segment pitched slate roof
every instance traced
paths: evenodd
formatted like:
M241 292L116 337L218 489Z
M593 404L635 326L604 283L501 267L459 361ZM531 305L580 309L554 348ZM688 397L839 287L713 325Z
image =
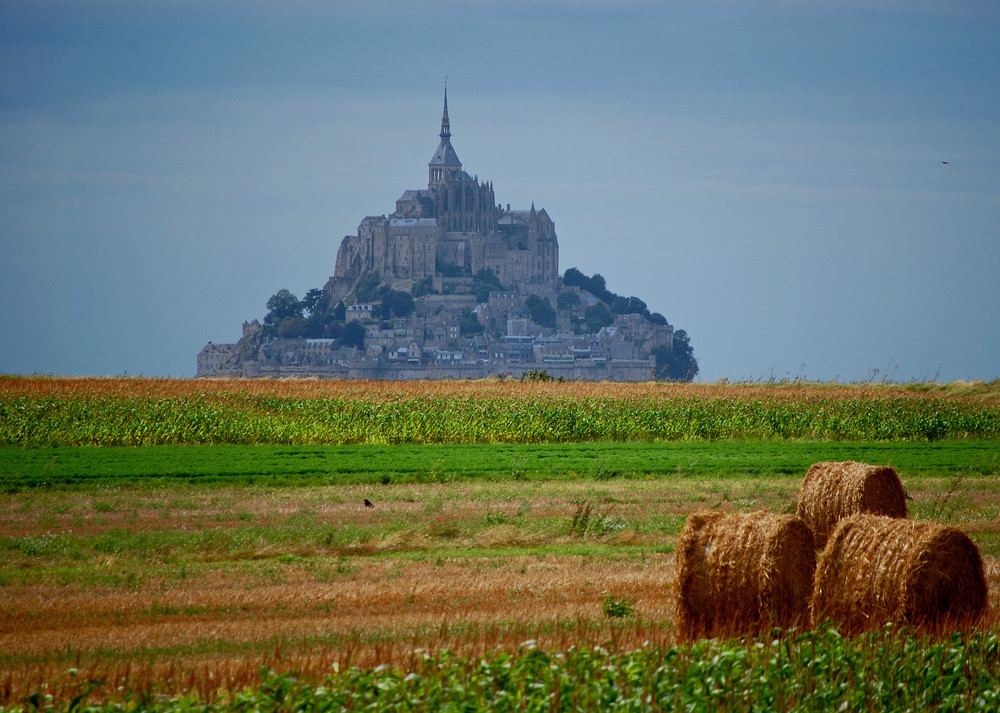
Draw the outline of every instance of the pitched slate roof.
M432 166L436 165L453 166L461 167L461 163L448 138L443 138L429 163Z

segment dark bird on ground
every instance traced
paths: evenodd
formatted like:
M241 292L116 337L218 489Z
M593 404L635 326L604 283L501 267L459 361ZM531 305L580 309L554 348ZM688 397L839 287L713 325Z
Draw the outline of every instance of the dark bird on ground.
M372 502L366 498L365 498L363 502L364 502L364 506L367 508L372 508L374 507Z
M941 163L946 165L950 162L946 161L942 161L943 162Z

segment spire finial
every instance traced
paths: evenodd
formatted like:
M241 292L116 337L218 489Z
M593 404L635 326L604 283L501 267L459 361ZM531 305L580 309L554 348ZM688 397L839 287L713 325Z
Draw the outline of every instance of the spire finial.
M443 139L450 139L451 134L450 131L450 123L448 114L447 93L447 74L445 78L444 99L444 105L440 137Z

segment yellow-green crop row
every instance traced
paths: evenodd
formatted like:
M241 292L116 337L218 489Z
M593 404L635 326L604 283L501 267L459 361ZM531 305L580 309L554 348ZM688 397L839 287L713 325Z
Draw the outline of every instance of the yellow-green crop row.
M230 395L226 396L67 398L0 397L0 444L26 446L63 445L135 446L169 444L257 444L531 443L610 440L621 441L747 439L806 439L875 441L923 441L941 439L994 439L1000 437L1000 406L992 403L922 397L770 399L680 397L636 398L554 396L432 397L373 399L299 398Z

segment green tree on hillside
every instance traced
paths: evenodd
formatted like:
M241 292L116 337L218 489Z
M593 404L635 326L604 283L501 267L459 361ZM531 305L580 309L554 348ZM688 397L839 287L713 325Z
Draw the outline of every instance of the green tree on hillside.
M590 333L596 333L602 328L612 324L613 318L609 309L603 302L599 302L585 309L585 320Z
M383 318L388 319L393 316L402 317L407 317L414 311L415 307L412 296L407 292L394 290L383 288L381 291L381 311Z
M309 290L301 301L302 306L307 316L312 317L318 312L322 311L322 306L324 294L322 289L314 288Z
M264 324L269 324L278 325L287 318L302 318L304 309L303 305L293 293L286 289L281 289L268 300L266 305L268 312L264 319Z
M322 338L326 336L326 324L329 318L318 312L315 313L305 321L305 325L300 334L301 337L308 338Z
M673 351L666 347L660 347L652 351L656 361L655 374L658 380L691 382L699 370L697 361L694 357L688 336L685 330L678 330L674 333L673 342Z
M616 314L640 314L648 319L651 314L645 302L637 297L624 297L615 295L612 305L612 311Z
M558 310L563 311L569 310L580 305L580 298L578 292L568 291L562 291L557 296L557 306Z
M564 273L563 280L563 284L569 287L576 286L589 292L610 307L614 304L616 300L619 296L607 289L606 281L604 277L598 273L588 277L576 268L570 268ZM622 306L627 305L627 302Z
M364 347L365 327L357 321L351 321L344 326L340 332L340 340L341 346L353 346L360 349Z
M305 318L299 317L287 317L283 319L278 327L278 337L293 339L302 336L308 322Z
M544 328L555 329L557 313L547 298L543 298L537 295L530 295L527 299L526 306L530 313L531 318L535 323Z
M573 267L568 269L564 272L563 279L563 284L570 287L573 286L585 288L585 285L589 279L584 273L577 268Z
M503 286L499 279L491 269L483 269L473 276L473 293L478 303L488 302L489 292L503 291Z
M414 298L417 298L436 293L433 287L433 276L429 275L416 282L414 285L411 293Z
M465 308L459 320L459 325L460 333L464 336L468 336L476 334L480 334L484 332L484 326L478 320L470 308Z

